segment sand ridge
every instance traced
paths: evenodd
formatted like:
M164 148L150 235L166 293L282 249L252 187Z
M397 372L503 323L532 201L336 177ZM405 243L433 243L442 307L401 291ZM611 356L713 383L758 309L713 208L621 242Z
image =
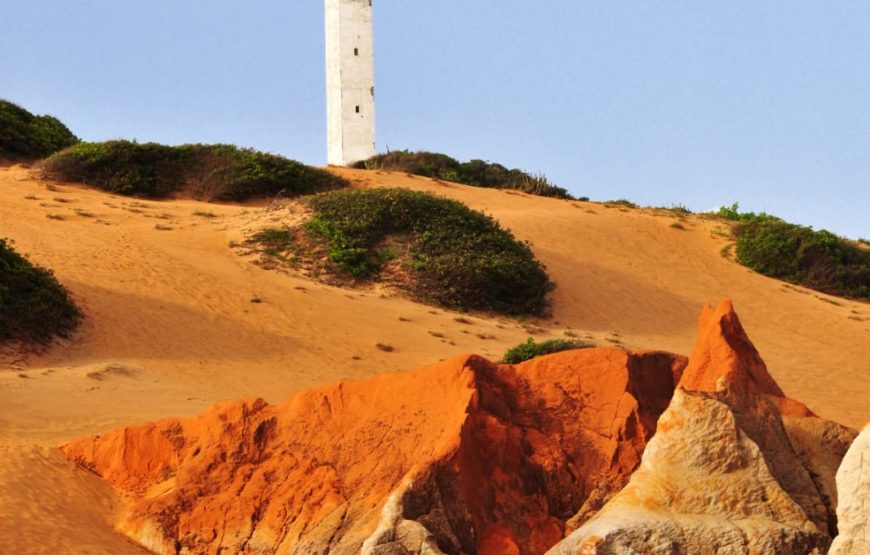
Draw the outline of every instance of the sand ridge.
M687 353L691 347L697 310L707 300L731 296L772 374L788 396L800 400L820 415L858 428L870 418L870 306L803 290L753 273L719 254L728 241L716 233L717 223L691 217L682 230L671 227L675 217L589 203L540 198L513 192L474 188L395 173L334 169L358 186L401 186L448 196L490 213L532 247L556 281L553 318L541 321L516 322L479 315L463 316L470 324L456 321L457 314L423 305L377 290L348 290L326 286L297 275L261 269L237 246L249 231L299 220L294 204L268 212L263 205L215 205L186 200L144 201L111 195L72 184L58 184L35 179L25 167L0 168L0 235L14 240L17 249L54 271L84 309L88 318L76 336L22 362L6 356L0 384L0 547L2 551L43 553L139 553L139 549L95 523L107 523L114 503L111 493L56 457L53 447L71 439L139 421L194 415L217 400L260 396L276 404L295 391L342 379L362 378L386 371L413 369L457 354L475 352L494 359L533 332L540 338L564 336L566 329L599 342ZM379 342L395 347L390 353L376 349ZM69 492L88 491L87 503Z

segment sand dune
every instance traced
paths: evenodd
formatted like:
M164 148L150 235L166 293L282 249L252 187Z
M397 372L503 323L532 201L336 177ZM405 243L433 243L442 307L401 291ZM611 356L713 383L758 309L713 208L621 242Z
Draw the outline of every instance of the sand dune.
M359 186L401 186L446 195L488 212L532 246L557 283L552 319L521 323L471 314L469 324L456 322L454 313L421 305L382 290L346 290L315 283L300 276L260 268L236 245L252 230L299 219L295 204L269 212L261 206L226 206L187 201L139 201L70 185L33 180L25 167L0 168L0 235L14 239L17 249L55 272L86 312L87 320L75 336L25 360L4 353L0 386L0 551L19 553L141 553L108 526L116 501L106 488L59 457L52 448L71 439L139 421L197 414L213 401L258 396L278 404L292 392L328 382L414 368L461 353L478 353L494 359L529 335L528 325L539 338L563 336L568 327L605 345L615 343L687 353L692 345L696 313L703 302L731 296L772 374L788 396L802 401L821 415L857 428L870 419L870 306L795 288L753 273L719 254L727 240L714 233L718 223L691 217L683 230L671 227L674 217L589 203L558 201L509 192L473 188L391 173L336 170ZM393 345L391 354L376 348L377 342Z

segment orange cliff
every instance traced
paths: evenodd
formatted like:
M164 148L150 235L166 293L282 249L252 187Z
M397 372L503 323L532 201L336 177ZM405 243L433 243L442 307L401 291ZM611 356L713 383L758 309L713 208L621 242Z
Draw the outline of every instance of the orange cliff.
M217 405L199 417L137 425L63 445L66 456L110 482L128 501L116 528L155 553L217 553L222 551L256 553L382 553L389 548L430 546L433 553L543 553L600 507L629 480L687 361L681 356L655 352L628 352L618 349L590 349L555 354L515 366L494 364L478 356L464 356L415 371L332 385L297 394L277 408L257 399Z

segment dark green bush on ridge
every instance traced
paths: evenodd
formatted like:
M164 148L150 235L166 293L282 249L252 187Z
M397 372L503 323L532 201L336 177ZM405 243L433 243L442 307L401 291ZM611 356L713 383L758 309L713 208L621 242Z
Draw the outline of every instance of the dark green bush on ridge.
M22 108L8 101L0 100L0 159L15 160L42 158L78 142L78 138L70 132L68 128L56 118L47 115L37 116Z
M730 206L724 206L712 214L736 223L732 229L736 242L736 258L738 262L762 274L834 295L862 299L870 299L870 251L862 247L860 241L850 241L825 230L816 231L809 227L793 224L767 213L740 212L738 202Z
M740 222L735 229L736 238L736 255L739 262L762 274L806 286L829 294L866 299L870 299L870 251L825 230L816 231L811 228L785 222L775 218L769 217L765 219L751 219Z
M344 180L327 172L275 155L229 145L208 145L196 144L176 146L125 141L110 141L101 143L81 143L55 154L41 164L42 170L62 180L81 182L117 194L157 198L162 198L175 194L187 194L197 198L209 200L238 201L256 197L274 196L282 191L289 196L310 194L347 185Z
M377 276L388 259L399 258L403 267L413 279L409 291L418 298L452 308L467 310L488 310L509 314L542 314L548 307L546 295L553 287L542 265L537 261L528 245L516 240L510 232L500 227L490 216L472 210L456 201L402 189L339 190L316 196L309 201L315 215L307 225L310 234L325 240L329 257L340 270L358 279L368 279Z
M381 169L398 171L480 187L518 190L529 194L566 199L573 199L567 190L550 183L544 175L533 175L518 169L509 169L502 165L481 160L473 160L466 162L460 162L444 154L427 152L412 152L406 151L394 151L377 155L365 161L359 162L354 166L360 169Z
M502 358L502 362L509 364L517 364L540 356L568 350L591 348L595 346L594 344L578 340L560 339L554 339L548 340L538 343L530 336L526 342L517 345L507 350Z
M0 343L13 340L46 342L56 335L65 336L76 326L80 319L80 312L70 298L66 290L56 281L51 272L34 265L13 250L5 240L0 239Z

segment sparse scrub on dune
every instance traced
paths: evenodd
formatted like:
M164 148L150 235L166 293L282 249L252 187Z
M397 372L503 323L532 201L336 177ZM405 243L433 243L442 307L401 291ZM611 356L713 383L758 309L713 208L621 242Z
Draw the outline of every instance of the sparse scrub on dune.
M762 274L788 281L830 294L865 299L870 299L870 251L859 246L857 242L849 241L825 230L817 230L775 219L743 221L736 226L736 255L739 262Z
M205 200L238 201L259 197L268 197L282 193L288 196L309 194L345 186L344 180L325 171L279 156L229 145L206 145L198 144L175 146L125 141L111 141L100 143L81 143L57 153L41 163L40 168L49 175L61 180L81 182L117 194L155 198L163 198L177 194Z
M669 207L658 207L655 209L665 211L681 217L685 217L694 214L691 210L684 205L680 204L676 204Z
M299 257L318 258L317 248L331 261L327 271L360 281L381 280L397 275L396 286L407 291L415 298L460 310L483 310L509 314L542 314L548 306L546 295L553 287L542 264L536 260L528 245L517 240L489 216L472 210L459 202L405 189L338 190L313 197L308 201L315 214L306 226L308 245L298 246Z
M768 213L740 212L738 203L725 207L721 207L715 215L734 222L735 253L737 261L759 273L833 295L864 299L870 299L870 251L862 247L859 241L852 241L838 236L826 230L814 230L810 227L790 223Z
M80 320L80 313L67 292L57 281L51 272L33 264L13 250L5 240L0 239L0 343L11 341L32 341L44 343L48 341L54 336L66 336L73 330Z
M502 358L502 362L509 364L517 364L537 357L562 351L595 347L595 344L575 339L553 339L540 342L536 342L531 336L526 341L515 346L507 350Z
M62 149L78 143L78 138L61 122L56 117L45 115L37 116L11 102L0 100L0 159L13 160L29 160L42 158L50 155Z
M517 169L510 169L500 164L479 160L461 162L445 154L428 152L413 152L402 150L377 155L365 161L357 163L355 167L362 169L383 169L393 171L398 171L480 187L515 190L534 195L567 199L573 198L567 190L552 183L542 174L533 174Z

